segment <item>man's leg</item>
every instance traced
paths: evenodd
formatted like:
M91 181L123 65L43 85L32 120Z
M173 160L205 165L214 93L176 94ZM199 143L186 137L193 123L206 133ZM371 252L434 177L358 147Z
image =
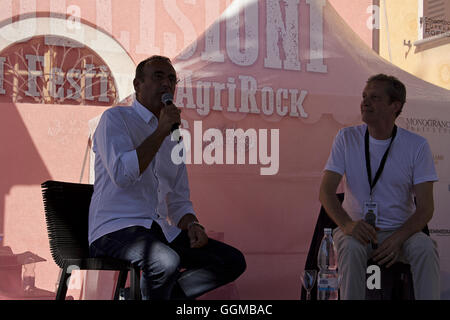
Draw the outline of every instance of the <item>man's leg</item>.
M333 235L333 239L335 244L338 257L338 269L341 276L340 297L341 300L364 300L366 292L366 279L367 257L367 247L363 245L357 240L350 236L344 234L340 228L336 228Z
M174 289L173 299L185 298L192 299L221 286L235 280L245 271L246 267L245 259L242 253L238 250L222 242L209 238L207 245L201 248L190 248L190 243L186 231L182 231L178 237L169 245L180 255L180 266L187 270L182 272L177 281L179 288Z
M153 299L151 300L169 299L174 285L179 273L178 269L180 261L179 255L166 244L156 222L154 222L150 230L143 227L137 226L126 228L106 235L93 242L90 248L92 256L108 256L129 261L134 264L140 267L142 271L141 284L141 293L144 300Z
M436 300L440 299L440 274L439 257L436 244L434 242L431 238L422 232L418 232L410 237L403 245L403 255L405 259L411 266L411 270L413 278L415 298L417 300Z

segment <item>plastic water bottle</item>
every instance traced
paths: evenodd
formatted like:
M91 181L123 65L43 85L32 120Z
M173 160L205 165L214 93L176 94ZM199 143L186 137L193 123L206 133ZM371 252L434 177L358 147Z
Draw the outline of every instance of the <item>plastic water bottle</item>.
M332 237L332 228L324 228L324 236L321 242L318 255L318 265L319 269L317 285L317 300L338 300L338 291L339 287L338 284L337 261L337 256L336 251Z

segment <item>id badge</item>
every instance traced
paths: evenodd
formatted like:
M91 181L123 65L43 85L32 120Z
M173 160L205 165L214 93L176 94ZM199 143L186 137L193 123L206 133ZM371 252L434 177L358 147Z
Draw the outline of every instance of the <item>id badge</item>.
M377 202L371 201L365 201L364 204L363 209L363 213L365 221L370 222L374 221L373 222L374 225L377 225L378 213L378 206Z

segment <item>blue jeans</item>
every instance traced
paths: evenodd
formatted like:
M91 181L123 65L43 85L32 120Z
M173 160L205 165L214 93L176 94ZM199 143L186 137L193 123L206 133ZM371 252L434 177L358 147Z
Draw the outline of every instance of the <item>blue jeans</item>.
M237 279L246 270L246 263L243 254L238 250L224 243L209 238L207 245L201 248L190 248L190 242L186 231L182 231L173 242L168 243L158 224L154 221L150 230L140 226L129 227L105 235L93 242L90 247L90 253L92 257L107 256L126 260L140 267L142 271L141 288L142 298L146 300L193 299L205 293Z

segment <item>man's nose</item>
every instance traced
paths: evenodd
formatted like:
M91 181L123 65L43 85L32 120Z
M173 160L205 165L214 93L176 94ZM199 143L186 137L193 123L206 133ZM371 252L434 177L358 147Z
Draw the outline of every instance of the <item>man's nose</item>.
M161 84L171 86L172 83L171 78L169 75L166 75L162 76L160 80Z
M172 87L172 84L168 77L163 77L160 82L160 85L165 88L167 89Z

